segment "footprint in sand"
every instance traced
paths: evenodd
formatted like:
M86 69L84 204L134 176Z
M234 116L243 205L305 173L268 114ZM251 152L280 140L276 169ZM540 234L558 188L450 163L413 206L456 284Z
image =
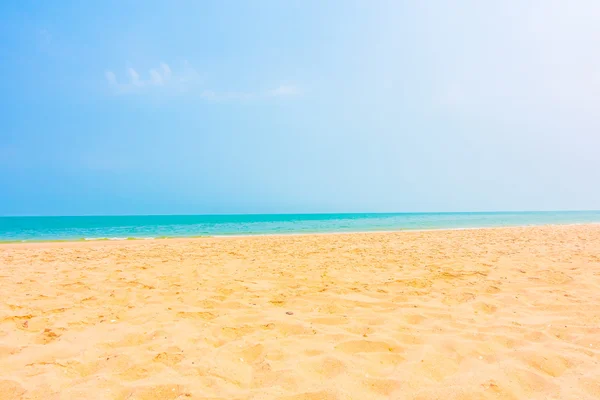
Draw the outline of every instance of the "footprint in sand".
M153 359L154 362L159 362L168 366L173 366L181 362L185 358L181 349L177 348L172 348L167 352L163 352L156 355Z
M573 278L561 271L548 270L544 270L537 273L535 277L531 277L530 279L539 279L549 284L564 284L569 282L573 280Z
M60 336L62 336L51 329L47 328L36 338L35 342L38 344L47 344L52 342L59 338Z
M477 303L473 306L475 310L483 312L489 314L495 313L497 311L498 307L492 304L481 302Z
M265 352L265 347L261 344L257 344L255 345L246 347L239 352L239 356L244 360L244 362L252 364L260 362L264 360Z

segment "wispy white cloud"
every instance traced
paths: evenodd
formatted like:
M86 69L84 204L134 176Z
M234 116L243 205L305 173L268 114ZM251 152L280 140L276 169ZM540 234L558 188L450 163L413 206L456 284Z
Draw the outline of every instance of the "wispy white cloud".
M105 76L109 84L109 85L113 86L118 85L115 74L111 71L105 71Z
M148 70L147 74L140 74L135 68L131 67L127 68L126 72L126 76L123 80L119 80L116 73L110 70L105 71L105 77L108 84L112 91L116 94L132 94L136 93L147 92L154 88L158 88L169 89L179 91L184 91L188 89L193 85L198 84L200 80L196 71L186 61L175 75L168 64L163 62L158 67Z
M149 71L150 75L152 84L159 86L165 85L164 84L164 82L165 80L161 74L156 69L152 69Z
M163 73L163 75L167 80L171 78L171 70L169 66L165 63L161 63L160 67Z
M130 77L130 80L132 85L140 87L145 85L145 82L141 82L140 79L139 75L136 70L132 68L128 68L128 73Z
M285 85L281 85L276 88L269 91L268 90L268 95L273 96L291 96L301 94L301 92L300 88L294 85L286 84Z
M147 74L141 74L131 66L126 69L126 76L125 80L119 80L116 73L110 70L105 71L105 78L113 93L120 94L150 93L155 90L170 91L177 93L194 93L205 100L218 102L235 101L245 101L263 98L293 96L303 93L298 86L290 84L282 84L272 89L260 91L219 91L200 87L201 79L199 74L186 60L179 68L173 69L166 63L160 63L158 67L149 69Z

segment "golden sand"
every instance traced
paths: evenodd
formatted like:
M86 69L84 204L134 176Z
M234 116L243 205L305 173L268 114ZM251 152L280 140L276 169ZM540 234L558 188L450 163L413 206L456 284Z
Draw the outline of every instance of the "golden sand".
M452 399L600 399L600 225L568 226L391 233L221 238L116 242L20 244L0 245L0 399Z

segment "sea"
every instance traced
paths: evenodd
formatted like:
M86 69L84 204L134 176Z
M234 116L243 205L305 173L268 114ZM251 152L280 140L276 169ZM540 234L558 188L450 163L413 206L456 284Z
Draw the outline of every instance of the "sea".
M93 240L145 239L191 237L243 235L266 235L322 233L452 229L491 227L527 226L569 224L600 223L600 211L546 211L544 212L477 212L445 213L358 213L336 214L256 214L234 215L147 215L125 216L22 216L0 217L0 242L78 241Z

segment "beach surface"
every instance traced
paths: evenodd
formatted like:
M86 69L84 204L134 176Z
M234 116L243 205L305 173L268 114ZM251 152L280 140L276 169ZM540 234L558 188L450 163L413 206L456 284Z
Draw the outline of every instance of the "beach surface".
M290 400L381 399L600 399L600 225L582 225L413 232L152 240L134 241L13 244L0 244L0 399L286 399Z

